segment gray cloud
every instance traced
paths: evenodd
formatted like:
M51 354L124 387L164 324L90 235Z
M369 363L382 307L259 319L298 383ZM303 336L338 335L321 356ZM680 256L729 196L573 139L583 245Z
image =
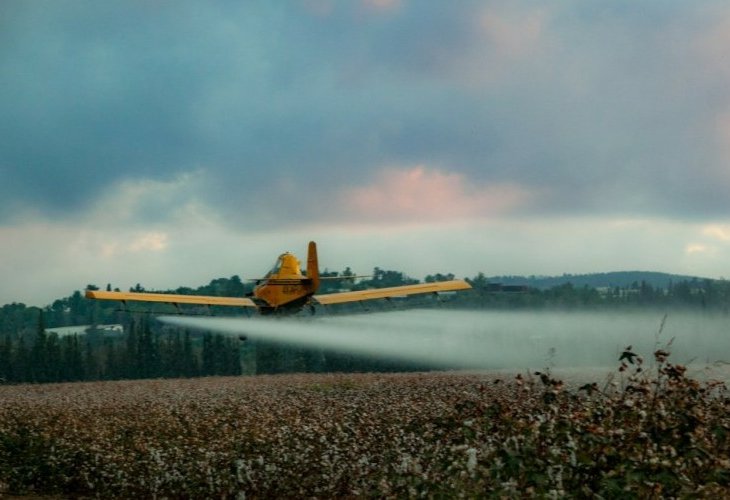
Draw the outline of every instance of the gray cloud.
M3 76L0 131L0 212L6 220L26 205L59 217L88 207L104 188L124 179L144 178L165 181L185 172L204 171L207 181L198 194L225 215L259 211L266 222L291 213L315 215L330 192L368 182L381 166L425 164L466 175L481 184L513 182L549 192L537 209L544 212L633 213L688 217L728 217L726 152L717 147L717 113L730 112L726 73L709 71L697 40L730 13L711 2L647 2L640 8L626 2L579 2L550 6L534 2L461 2L446 8L442 2L403 2L392 11L372 12L357 4L334 4L328 13L309 12L304 4L173 3L5 2L0 66Z

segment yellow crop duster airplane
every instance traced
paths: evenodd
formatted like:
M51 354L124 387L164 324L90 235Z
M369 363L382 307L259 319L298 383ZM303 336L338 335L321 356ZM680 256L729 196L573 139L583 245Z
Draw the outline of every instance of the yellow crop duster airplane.
M280 255L274 267L265 276L259 280L250 297L225 297L128 292L114 292L87 290L86 297L90 299L149 302L169 303L174 305L187 304L255 308L260 314L283 313L295 313L305 306L327 305L378 299L387 299L417 294L433 293L471 289L470 285L462 280L456 280L355 291L317 295L320 282L316 244L312 240L308 248L306 274L302 273L299 262L295 256L288 252Z

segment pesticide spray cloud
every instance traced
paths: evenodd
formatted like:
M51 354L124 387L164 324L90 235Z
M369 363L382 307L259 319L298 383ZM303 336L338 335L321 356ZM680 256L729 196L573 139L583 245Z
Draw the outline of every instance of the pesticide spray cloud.
M621 350L628 345L648 359L656 348L672 340L673 363L730 361L730 340L727 317L682 313L670 315L659 335L663 314L658 312L617 313L559 312L504 312L421 310L410 310L375 314L305 318L216 318L160 317L163 322L176 326L233 335L245 335L250 339L278 342L286 344L431 364L436 367L493 369L519 369L545 367L615 367Z

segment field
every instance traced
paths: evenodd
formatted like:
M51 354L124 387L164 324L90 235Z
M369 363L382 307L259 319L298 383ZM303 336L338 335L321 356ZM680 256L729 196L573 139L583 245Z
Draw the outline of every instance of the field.
M65 496L210 498L297 497L536 496L600 496L609 497L684 496L730 496L730 399L723 383L695 381L685 376L684 367L670 364L663 352L657 350L655 367L644 370L639 358L630 353L620 371L603 383L567 387L548 372L504 376L492 374L458 373L296 375L7 386L0 388L0 492L7 495L61 495Z

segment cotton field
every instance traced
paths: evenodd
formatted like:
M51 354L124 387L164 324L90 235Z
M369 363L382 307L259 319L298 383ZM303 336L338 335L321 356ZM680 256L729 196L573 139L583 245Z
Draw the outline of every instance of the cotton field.
M606 383L567 387L548 372L502 376L460 373L292 375L8 386L0 388L0 492L7 494L40 494L109 497L197 498L318 497L522 496L600 495L605 496L687 495L711 497L730 494L730 402L724 384L685 379L683 368L660 357L654 370L626 364Z

